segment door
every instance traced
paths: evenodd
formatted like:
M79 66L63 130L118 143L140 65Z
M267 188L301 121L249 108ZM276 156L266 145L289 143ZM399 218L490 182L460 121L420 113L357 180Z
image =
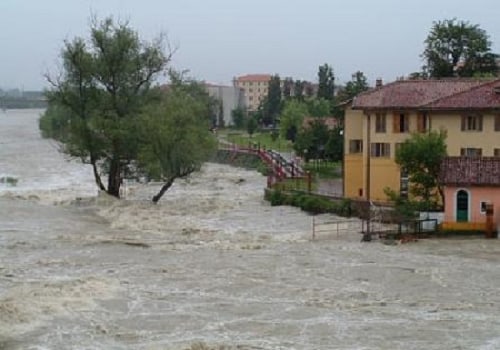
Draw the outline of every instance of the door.
M468 206L469 202L468 194L465 190L461 190L457 192L456 199L456 221L459 222L467 222L468 220L468 214L469 210Z

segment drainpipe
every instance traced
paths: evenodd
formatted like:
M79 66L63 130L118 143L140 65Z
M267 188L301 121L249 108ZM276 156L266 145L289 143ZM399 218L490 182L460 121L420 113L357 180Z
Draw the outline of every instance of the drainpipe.
M366 168L367 166L366 175L366 185L365 183L366 199L368 208L367 225L365 233L363 234L362 241L364 242L368 242L372 240L371 233L371 217L370 194L371 172L371 143L370 145L371 139L371 115L367 113L367 143L366 147L367 151L367 157Z

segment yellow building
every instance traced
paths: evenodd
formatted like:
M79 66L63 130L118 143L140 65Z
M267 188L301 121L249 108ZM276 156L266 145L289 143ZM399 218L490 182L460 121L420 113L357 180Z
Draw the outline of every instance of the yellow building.
M384 85L380 84L375 88L357 96L346 108L344 136L344 197L383 201L388 200L384 190L387 186L396 191L406 191L407 180L395 162L396 147L413 133L434 130L446 130L448 156L500 156L500 80L445 79L443 80L403 80Z
M248 111L252 112L257 110L262 100L264 100L268 93L269 82L272 76L269 74L250 74L248 75L240 76L234 78L233 83L234 86L243 89L245 97L245 102Z

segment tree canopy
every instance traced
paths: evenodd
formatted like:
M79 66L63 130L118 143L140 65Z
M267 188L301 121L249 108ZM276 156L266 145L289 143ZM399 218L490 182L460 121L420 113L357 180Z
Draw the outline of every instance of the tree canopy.
M352 78L351 81L347 82L345 86L339 91L339 95L338 99L340 102L349 100L353 98L360 93L369 89L368 82L367 84L367 79L363 72L358 71L352 74Z
M157 202L171 186L177 178L185 177L199 169L205 160L209 158L216 147L215 137L209 132L210 120L209 115L211 107L211 99L201 85L194 81L173 80L169 89L159 103L150 105L140 116L137 130L140 135L139 150L137 160L138 168L142 174L147 177L164 183L159 193L153 197L153 202Z
M280 133L282 137L293 142L295 141L295 137L298 131L302 125L304 118L308 115L308 111L307 104L294 99L286 102L281 114L280 123Z
M187 147L184 142L170 143L166 141L152 146L167 132L163 126L166 118L176 118L180 115L194 114L189 121L195 122L207 132L211 114L208 94L191 82L180 82L179 75L171 74L173 84L166 98L154 84L157 77L166 71L171 55L164 53L164 38L160 37L152 42L140 40L139 35L125 23L115 23L110 17L100 22L92 20L89 40L78 38L65 42L61 53L62 69L56 78L46 75L52 87L47 93L49 107L39 123L43 135L57 139L61 143L63 151L92 165L98 188L119 198L121 184L124 178L135 177L145 173L150 177L160 177L170 181L173 174L184 175L186 171L172 171L172 161L165 159L165 153L177 152L175 164L188 164L183 169L196 169L205 153L195 156L181 150ZM168 130L168 136L183 135L197 144L201 131L185 123L175 122ZM107 186L101 176L108 176Z
M323 98L327 100L333 100L335 91L334 83L335 77L333 72L333 68L326 63L319 67L318 72L318 87L317 98Z
M267 125L271 124L275 124L276 120L281 112L282 106L282 99L281 80L279 75L273 75L269 81L268 90L267 95L261 103L259 107L259 112L260 122Z
M476 75L495 74L497 73L498 68L495 60L497 56L491 52L491 45L488 34L478 26L465 21L459 21L456 19L446 20L434 22L432 27L425 41L425 49L422 55L425 63L424 69L430 77L437 78L457 76L464 77L471 77Z
M428 134L416 133L402 143L396 152L396 163L400 166L402 170L408 174L409 180L409 192L413 197L421 200L429 206L434 206L440 203L444 203L444 193L443 188L439 180L439 176L441 164L444 158L447 154L446 141L446 133L443 131L430 131Z

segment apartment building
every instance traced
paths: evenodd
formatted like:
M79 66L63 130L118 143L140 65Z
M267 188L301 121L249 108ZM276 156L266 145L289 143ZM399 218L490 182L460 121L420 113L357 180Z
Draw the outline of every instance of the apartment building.
M403 80L384 85L380 82L377 87L359 95L346 107L344 134L344 196L350 198L360 198L384 201L388 199L383 190L387 187L400 192L406 185L405 178L395 161L396 148L413 133L422 133L431 130L447 130L447 150L449 156L491 156L500 157L500 80L445 79L443 80Z
M233 86L243 89L245 98L245 104L249 113L257 110L262 100L264 100L268 93L268 89L270 78L271 80L272 75L268 74L250 74L236 77L233 80Z
M222 126L220 124L221 118L224 122L224 126L229 126L233 125L232 115L231 113L234 109L241 108L245 109L246 107L244 89L234 86L230 86L214 84L210 84L206 83L205 85L208 93L220 102L220 107L217 113L217 117L215 122L218 127Z

